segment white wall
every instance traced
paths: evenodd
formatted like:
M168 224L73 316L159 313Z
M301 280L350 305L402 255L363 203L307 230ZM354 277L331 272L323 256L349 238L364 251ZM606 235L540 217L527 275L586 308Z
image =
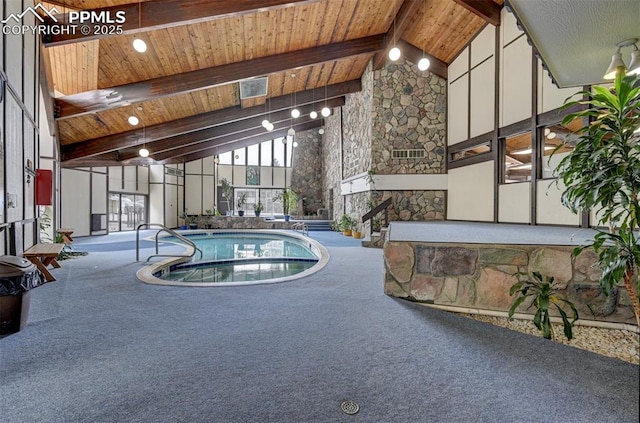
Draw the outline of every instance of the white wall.
M565 100L582 89L577 88L569 88L559 89L554 85L550 76L542 67L540 61L538 64L538 113L542 113L559 108L563 105ZM578 99L577 95L574 100Z
M537 224L552 224L578 226L580 221L579 216L573 213L561 204L561 194L565 187L560 181L557 185L551 180L538 181L537 190Z
M469 78L468 74L469 64L469 51L466 47L448 67L448 107L447 120L448 128L447 135L448 145L452 145L465 140L468 138L468 119L469 115L468 104L469 89L468 91Z
M501 60L502 64L500 76L500 128L508 125L531 117L532 112L531 108L532 98L532 49L527 43L526 37L523 34L520 38L505 46L503 41L503 48L501 56Z
M530 223L530 209L531 199L530 195L531 185L530 181L519 183L503 184L499 186L499 222L512 223Z
M493 131L495 125L494 121L495 111L495 56L494 58L495 46L496 28L491 25L487 25L483 31L471 42L471 55L470 72L471 76L470 87L470 132L469 137L472 138Z
M91 188L91 176L89 172L83 170L67 169L62 169L61 176L62 191L61 194L61 227L70 228L74 228L74 236L86 236L90 235L91 197L88 194Z
M449 170L448 183L447 208L447 220L493 221L494 181L494 161L488 161L464 167Z

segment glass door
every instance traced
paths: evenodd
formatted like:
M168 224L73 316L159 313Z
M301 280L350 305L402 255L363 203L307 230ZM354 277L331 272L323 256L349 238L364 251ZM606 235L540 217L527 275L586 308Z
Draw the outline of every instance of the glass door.
M134 230L140 223L146 223L147 205L147 195L109 193L109 231L113 232Z

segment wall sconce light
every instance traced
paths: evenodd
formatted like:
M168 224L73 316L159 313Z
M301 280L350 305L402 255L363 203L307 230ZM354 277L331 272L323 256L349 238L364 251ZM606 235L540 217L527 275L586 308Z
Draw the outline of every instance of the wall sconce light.
M624 73L633 74L640 74L640 52L636 44L639 39L633 38L622 41L618 43L616 53L612 56L612 60L603 77L605 79L615 79L616 75L619 70ZM622 59L621 49L624 47L629 47L632 46L633 50L631 54L631 61L628 69Z

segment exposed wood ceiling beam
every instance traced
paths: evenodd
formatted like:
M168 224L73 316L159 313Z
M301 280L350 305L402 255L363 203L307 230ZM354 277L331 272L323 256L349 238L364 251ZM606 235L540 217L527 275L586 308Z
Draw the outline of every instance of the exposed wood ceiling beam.
M387 59L388 52L401 38L403 33L408 27L411 17L415 15L423 2L422 0L404 0L395 17L392 25L385 36L385 44L382 51L377 52L373 60L373 69L378 70L383 67Z
M41 46L40 49L40 79L43 96L43 102L49 128L49 132L56 140L60 139L58 131L58 126L55 121L54 112L55 105L54 101L53 78L51 70L50 56L49 52Z
M285 71L294 68L315 65L357 55L374 53L384 48L384 35L376 35L367 37L300 50L239 62L173 75L161 77L105 89L100 89L63 97L57 100L57 118L63 118L120 107L139 102L213 87L239 81L247 78Z
M251 136L263 133L270 133L261 126L262 116L257 116L252 118L181 135L150 143L145 141L145 147L149 150L152 157L160 160L177 155L182 155L205 148L210 142L219 143L220 138L234 140L249 132ZM307 115L311 110L311 106L300 107L303 118L292 120L289 109L270 114L270 120L276 128L283 127L289 127L292 123L303 122L310 119ZM326 105L331 108L343 106L346 100L342 97L329 100ZM119 160L127 160L137 156L137 149L119 153ZM144 142L139 140L136 147L140 146Z
M98 12L109 12L112 17L118 12L125 11L125 21L120 25L124 34L128 34L197 23L217 19L226 18L316 2L321 0L262 0L258 2L253 0L213 1L154 0L140 3L140 10L137 2L116 6L95 9L91 11ZM84 36L77 26L74 34L61 34L44 37L44 44L48 47L114 36L117 34L94 34L93 31ZM69 23L69 14L57 17L58 22L48 22L47 25L52 27L65 26ZM47 31L58 33L62 31Z
M405 58L415 64L423 57L429 58L430 64L428 71L445 79L448 79L448 65L441 60L427 53L407 42L401 39L398 43L399 48L401 49Z
M265 106L256 106L244 109L237 106L231 108L210 112L147 127L143 130L139 129L67 145L61 147L62 160L71 160L136 146L144 138L144 142L151 142L227 123L258 116L263 116L265 112ZM361 80L354 80L326 86L326 98L329 99L343 96L350 93L361 91ZM296 101L298 105L308 104L325 100L325 87L296 93ZM268 102L269 108L272 112L287 109L293 105L291 95L275 97Z
M118 161L118 156L116 152L113 152L81 159L77 160L62 162L61 165L62 168L95 167L112 166L136 165L164 164L149 158L144 158L140 157L124 162Z
M208 148L181 156L165 159L163 163L178 163L187 162L223 153L272 139L286 136L289 127L285 125L284 127L275 130L271 132L258 134L258 135L241 139L236 139L235 141L223 144L211 146ZM293 126L297 133L312 129L317 128L322 126L322 119L304 122Z
M492 0L453 0L458 4L495 26L500 26L500 18L502 6L496 3Z

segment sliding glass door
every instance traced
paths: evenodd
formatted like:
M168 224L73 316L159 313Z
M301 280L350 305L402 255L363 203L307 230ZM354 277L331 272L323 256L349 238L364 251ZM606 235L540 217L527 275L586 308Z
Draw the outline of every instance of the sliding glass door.
M147 195L126 194L114 193L109 194L109 231L112 232L133 230L141 223L146 223L147 207Z

